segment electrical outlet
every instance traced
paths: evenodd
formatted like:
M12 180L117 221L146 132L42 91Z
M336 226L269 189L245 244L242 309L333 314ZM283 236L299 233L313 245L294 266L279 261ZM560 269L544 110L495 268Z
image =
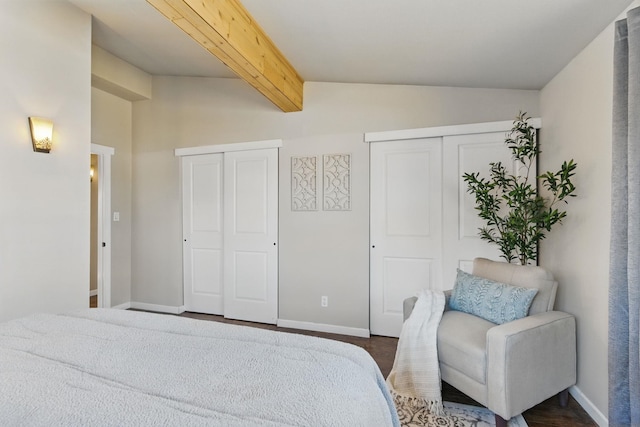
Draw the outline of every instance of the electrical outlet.
M328 307L328 296L322 296L321 299L321 306L324 307Z

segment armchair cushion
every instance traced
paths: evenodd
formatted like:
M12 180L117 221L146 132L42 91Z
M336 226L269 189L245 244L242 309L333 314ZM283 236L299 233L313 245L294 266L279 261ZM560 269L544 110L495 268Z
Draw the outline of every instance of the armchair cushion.
M501 324L525 317L529 312L529 308L539 289L513 286L469 274L459 269L449 304L450 309L475 315L491 322Z
M471 378L481 384L486 384L486 337L488 332L495 324L470 314L458 311L448 311L443 314L438 330L438 338L437 343L439 361Z

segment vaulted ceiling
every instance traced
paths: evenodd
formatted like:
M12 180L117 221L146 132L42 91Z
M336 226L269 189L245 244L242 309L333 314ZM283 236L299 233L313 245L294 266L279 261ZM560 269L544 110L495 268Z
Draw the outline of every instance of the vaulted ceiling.
M540 89L633 1L629 0L486 0L480 1L458 0L241 0L245 7L305 81L525 89ZM93 16L93 40L95 44L153 75L236 77L226 66L144 0L68 0Z

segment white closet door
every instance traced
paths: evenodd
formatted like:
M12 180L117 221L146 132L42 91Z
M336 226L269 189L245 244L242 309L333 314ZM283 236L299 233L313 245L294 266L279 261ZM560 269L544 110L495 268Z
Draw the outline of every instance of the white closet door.
M182 158L183 214L183 270L184 302L185 310L213 314L223 314L223 212L222 208L223 170L222 154L207 154L209 155L187 156Z
M489 178L490 162L501 162L509 173L517 176L520 172L518 163L511 158L511 153L504 143L505 131L488 133L448 136L443 138L443 209L444 213L443 222L443 289L450 289L454 286L457 268L471 273L473 258L480 257L499 260L501 255L496 246L480 239L478 235L478 229L486 225L478 216L473 195L467 192L467 186L462 177L464 173L479 172L481 177ZM530 173L530 178L535 179L536 171L534 166Z
M398 337L403 323L402 309L403 299L414 295L422 288L440 289L441 276L442 250L441 137L400 141L378 142L371 144L371 249L370 329L372 334Z
M277 322L277 244L278 228L277 218L278 200L278 149L273 149L227 152L224 159L225 203L224 282L225 308L224 313L225 317L273 324Z

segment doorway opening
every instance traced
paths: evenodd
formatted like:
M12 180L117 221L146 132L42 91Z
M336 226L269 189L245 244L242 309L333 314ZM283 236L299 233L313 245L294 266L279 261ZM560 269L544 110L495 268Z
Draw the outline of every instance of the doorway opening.
M98 238L97 234L98 230L98 184L101 175L98 166L99 159L97 154L90 154L90 161L91 202L90 215L91 215L90 224L91 229L90 236L90 276L89 299L89 307L94 308L98 307L98 274L97 270L98 254Z
M111 224L110 220L111 210L111 156L116 152L113 148L91 143L91 167L90 171L91 187L91 220L89 302L89 307L96 307L111 308Z

